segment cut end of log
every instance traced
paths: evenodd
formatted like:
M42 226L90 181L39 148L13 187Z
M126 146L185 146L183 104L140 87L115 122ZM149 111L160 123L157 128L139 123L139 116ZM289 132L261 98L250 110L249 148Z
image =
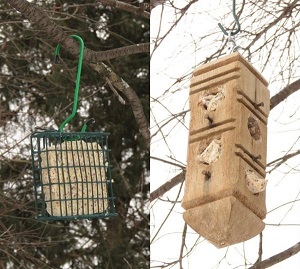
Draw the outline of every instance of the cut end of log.
M231 196L219 200L190 209L189 209L183 213L183 217L186 223L194 230L218 248L220 248L228 246L248 240L262 232L265 226L262 220L236 198Z

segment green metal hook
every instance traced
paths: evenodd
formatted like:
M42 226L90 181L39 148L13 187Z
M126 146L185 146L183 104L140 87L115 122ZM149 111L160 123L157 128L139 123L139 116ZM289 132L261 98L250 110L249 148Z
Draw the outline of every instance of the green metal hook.
M236 11L236 0L233 0L233 16L235 21L237 25L237 30L230 33L232 34L229 35L233 36L240 32L241 28L238 17L237 18ZM218 25L222 31L227 37L229 34L225 29L219 22Z
M89 125L94 124L95 123L95 119L93 118L90 119L86 122L84 124L81 130L82 133L84 133Z
M77 109L78 102L78 98L80 82L82 66L84 50L84 43L80 36L74 35L72 35L70 36L80 42L80 51L78 63L77 73L75 91L74 96L74 100L72 114L60 125L59 130L61 132L62 132L66 124L67 124L72 120L76 113ZM61 46L62 45L58 44L55 51L55 62L57 63L58 61L61 48Z

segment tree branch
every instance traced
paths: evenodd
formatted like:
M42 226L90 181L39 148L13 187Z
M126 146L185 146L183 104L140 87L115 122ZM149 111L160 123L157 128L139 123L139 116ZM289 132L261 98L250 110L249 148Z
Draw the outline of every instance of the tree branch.
M67 34L44 13L41 9L25 0L7 0L8 4L15 9L21 13L28 19L33 22L41 29L47 32L47 33L52 40L60 44L71 54L75 56L79 55L79 47L77 42ZM142 43L109 50L96 52L89 49L85 47L84 54L84 61L91 63L97 63L102 61L116 58L128 55L146 52L150 51L150 43Z
M165 160L164 159L152 156L150 156L150 160L151 159L159 161L175 166L179 167L184 170L186 169L186 166L180 164Z
M275 95L270 99L270 109L272 109L278 105L280 103L286 99L286 98L300 89L300 79L288 85Z
M134 90L121 78L107 66L103 63L98 64L89 64L92 68L104 77L110 80L114 87L124 94L127 98L131 106L132 110L140 131L145 140L146 144L149 149L150 145L150 134L149 125L145 116L142 104L139 98Z
M179 259L179 263L180 269L183 269L182 261L183 259L183 252L185 245L186 236L187 230L187 224L185 221L183 230L182 235L182 240L180 252Z
M291 10L297 5L298 0L294 0L292 3L285 5L287 6L283 9L281 14L274 20L265 27L260 33L256 34L255 38L251 41L245 49L245 50L249 50L250 47L253 46L254 43L258 41L263 34L264 34L274 26L278 24L278 22L290 15Z
M150 0L150 10L151 10L156 7L156 6L165 4L166 0Z
M135 53L144 52L149 50L149 44L136 44L138 45L129 46L102 52L96 52L92 51L87 48L84 51L84 55L83 59L88 62L89 62L93 69L95 70L105 77L109 79L113 86L123 93L127 97L132 109L140 131L144 138L149 149L150 141L150 135L149 126L145 116L141 102L135 91L121 78L103 63L101 61ZM76 41L68 35L57 25L50 19L47 16L43 11L34 5L24 0L8 0L7 2L26 17L37 24L37 26L45 30L54 41L63 45L65 49L73 55L77 56L79 52L79 47ZM100 64L93 64L98 63Z
M137 7L130 4L119 1L113 0L99 0L95 2L103 5L108 6L115 8L132 13L132 14L137 15L143 17L147 19L150 19L150 13L146 11L142 7Z
M296 254L300 251L300 242L298 242L298 243L282 252L275 255L267 259L257 263L248 269L262 269L270 267L286 259L287 259Z
M263 237L262 232L260 234L259 245L258 258L254 265L255 265L262 261L263 246L262 237Z
M297 150L296 152L284 155L284 156L272 161L266 165L268 166L266 167L273 166L274 166L271 170L267 171L270 173L271 172L280 166L289 159L294 157L300 154L300 150Z
M170 180L165 183L155 190L150 194L150 202L158 198L171 189L180 183L181 183L184 181L185 177L185 171L182 172L174 177Z

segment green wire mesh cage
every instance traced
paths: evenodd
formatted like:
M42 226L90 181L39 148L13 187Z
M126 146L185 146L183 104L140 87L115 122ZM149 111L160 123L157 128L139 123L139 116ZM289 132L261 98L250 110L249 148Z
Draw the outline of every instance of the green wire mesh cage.
M45 220L61 220L91 218L105 218L118 215L115 211L115 198L113 194L111 175L111 168L109 162L108 133L99 132L77 133L69 133L44 131L31 134L31 144L32 164L34 184L35 203L37 218Z

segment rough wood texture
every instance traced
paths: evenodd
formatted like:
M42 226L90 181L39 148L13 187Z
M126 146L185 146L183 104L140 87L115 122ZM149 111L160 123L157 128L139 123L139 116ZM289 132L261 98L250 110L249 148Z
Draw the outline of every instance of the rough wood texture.
M208 64L202 66L196 69L191 81L190 96L190 106L191 112L189 137L187 171L184 197L181 205L187 210L184 215L186 222L195 230L218 247L226 246L247 240L264 230L264 225L261 220L265 218L266 213L265 198L265 175L267 136L267 119L270 105L269 100L269 93L265 79L237 52ZM258 182L250 183L251 179L259 179L260 186L253 188ZM246 223L241 225L241 219ZM215 221L215 225L209 225ZM255 193L256 188L259 192Z
M209 239L216 247L225 247L230 245L234 242L240 242L245 240L245 238L250 238L260 233L264 228L264 224L259 217L254 214L251 210L242 204L239 200L232 196L231 196L193 208L184 212L184 219L192 228L202 236ZM199 216L203 216L200 219Z

